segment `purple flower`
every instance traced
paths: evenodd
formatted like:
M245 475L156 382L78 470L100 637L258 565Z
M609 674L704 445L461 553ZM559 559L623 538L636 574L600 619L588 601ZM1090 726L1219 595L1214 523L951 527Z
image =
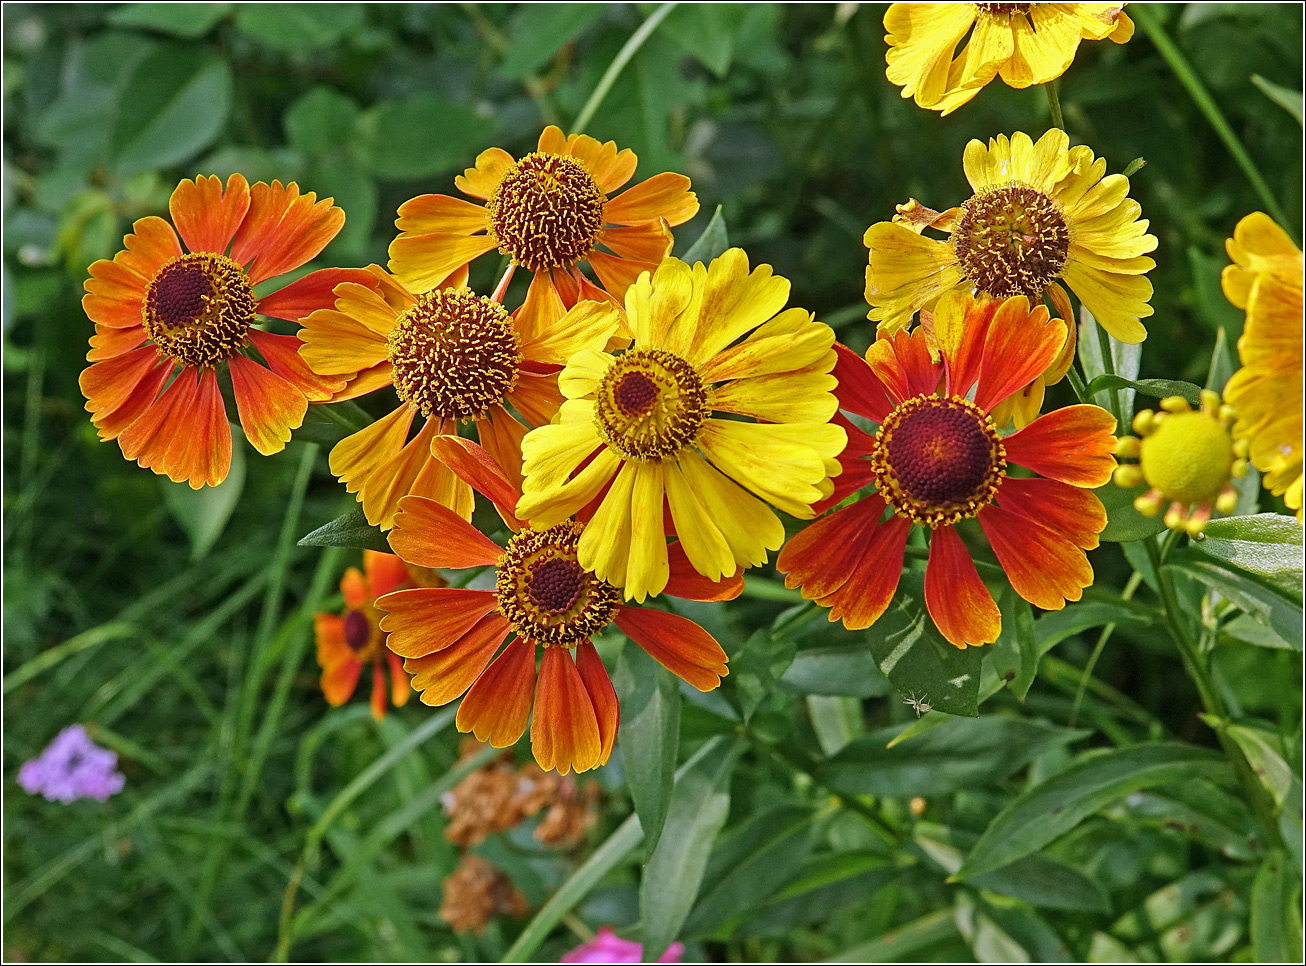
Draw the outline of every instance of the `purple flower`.
M24 763L19 774L19 784L30 794L41 794L48 800L67 804L82 798L92 798L101 802L122 790L125 780L123 775L116 771L117 753L97 746L90 738L81 724L75 724L62 730L39 757Z
M610 927L600 927L595 938L570 951L562 956L560 963L586 963L609 964L641 963L642 959L643 949L641 944L619 938ZM670 945L658 962L663 963L679 963L685 947L677 942Z

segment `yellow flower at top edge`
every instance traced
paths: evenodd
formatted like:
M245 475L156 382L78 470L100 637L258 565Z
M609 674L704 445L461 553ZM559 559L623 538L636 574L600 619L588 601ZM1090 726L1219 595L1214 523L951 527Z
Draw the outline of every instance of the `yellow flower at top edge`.
M612 196L632 178L638 161L634 153L584 135L566 135L552 124L541 133L536 151L517 159L498 147L484 151L454 184L474 202L439 194L421 195L402 204L396 224L401 233L390 246L390 269L413 293L427 292L481 255L497 249L519 266L535 273L529 296L555 319L582 299L617 302L641 272L653 270L673 247L670 228L688 222L700 208L688 178L675 173L661 173ZM598 280L598 287L581 271L580 263L585 261Z
M590 350L573 355L558 380L566 400L553 424L531 431L523 442L524 495L517 514L541 529L578 515L587 524L578 548L580 564L623 590L626 598L641 601L664 590L668 577L666 513L693 568L714 581L763 562L784 541L784 527L770 506L806 520L813 516L811 504L831 494L846 431L829 422L836 412L834 332L802 308L783 310L790 284L763 265L750 272L746 253L732 248L707 266L667 259L628 290L624 301L635 342L621 356Z
M1133 37L1134 25L1123 11L1124 3L894 3L883 17L889 46L886 74L890 82L902 88L902 97L913 97L919 106L947 114L966 103L997 76L1014 89L1050 82L1063 74L1072 63L1081 40L1109 40L1121 45ZM955 48L970 34L959 56Z
M1123 174L1106 175L1106 162L1085 146L1070 147L1066 132L1053 128L1035 142L1025 133L968 142L962 164L975 194L960 206L939 213L913 200L900 207L893 221L873 224L863 238L870 252L865 295L882 336L906 329L917 310L931 309L945 291L972 290L1001 298L1024 294L1035 303L1048 293L1055 304L1068 304L1059 283L1067 285L1102 327L1119 340L1135 345L1148 334L1140 319L1151 316L1152 285L1145 276L1156 264L1147 254L1158 245L1137 202L1128 197L1129 181ZM944 241L923 234L926 227L948 234Z
M1235 438L1249 441L1251 462L1264 474L1262 483L1303 518L1303 255L1287 234L1264 213L1256 212L1241 219L1226 246L1233 263L1222 271L1222 286L1230 303L1246 311L1244 330L1237 343L1242 366L1227 383L1224 395L1236 412Z

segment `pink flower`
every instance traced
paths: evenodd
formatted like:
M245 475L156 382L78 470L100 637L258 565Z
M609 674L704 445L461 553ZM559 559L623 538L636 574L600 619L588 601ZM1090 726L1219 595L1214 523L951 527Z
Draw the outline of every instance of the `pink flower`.
M643 948L640 943L625 940L617 936L610 927L600 927L594 939L581 945L562 956L560 963L586 963L609 964L641 963ZM679 963L684 953L684 945L678 942L670 945L658 962L663 963Z

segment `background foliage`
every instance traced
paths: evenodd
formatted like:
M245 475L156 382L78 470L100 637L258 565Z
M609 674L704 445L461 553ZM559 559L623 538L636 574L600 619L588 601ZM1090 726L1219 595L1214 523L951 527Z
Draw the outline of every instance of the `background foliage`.
M501 919L481 938L453 935L436 915L440 882L455 864L438 801L459 776L451 716L414 703L374 727L363 701L328 712L310 653L312 612L340 607L335 584L354 551L295 547L298 538L354 505L328 473L312 424L276 459L249 458L223 487L196 495L137 468L95 437L76 385L91 328L78 303L89 262L114 254L133 218L162 212L177 180L200 172L296 181L344 206L349 221L320 264L383 262L396 206L418 192L452 190L452 177L488 145L530 151L543 123L568 125L652 5L6 4L4 20L4 954L32 959L446 959L553 958L578 940L560 923L632 926L654 947L682 937L693 956L714 959L1291 959L1300 955L1301 690L1300 533L1239 528L1175 559L1177 593L1206 644L1225 721L1208 717L1156 615L1159 585L1139 542L1108 542L1092 556L1099 582L1080 605L1043 617L1004 599L1005 635L985 659L923 637L885 679L878 662L914 633L911 590L872 632L846 634L762 573L730 608L688 607L731 653L731 674L717 694L684 691L616 634L600 643L624 697L620 754L597 776L608 791L599 827L575 854L544 854L526 834L492 839L480 847L543 912L529 925ZM640 178L668 169L691 175L704 211L676 234L684 252L720 204L730 240L793 281L793 297L860 349L866 342L862 231L911 196L940 209L967 197L959 157L969 138L1047 128L1044 94L994 85L948 119L918 109L884 79L883 5L684 5L667 15L617 79L586 132L637 151ZM1154 40L1142 29L1129 45L1087 44L1059 86L1068 130L1119 170L1144 157L1132 189L1159 240L1150 336L1135 363L1142 375L1223 384L1242 319L1219 292L1224 240L1240 216L1266 205ZM1150 19L1214 99L1297 234L1302 205L1300 5L1198 4L1149 8ZM103 805L54 806L17 790L17 767L73 720L120 753L128 790ZM1214 728L1248 754L1273 798L1273 814L1258 814L1218 751ZM939 709L918 720L896 693L944 672L974 676L960 697L922 691ZM1247 614L1202 614L1204 587L1217 586ZM1121 540L1143 534L1124 512L1112 518ZM1251 485L1242 512L1277 508Z

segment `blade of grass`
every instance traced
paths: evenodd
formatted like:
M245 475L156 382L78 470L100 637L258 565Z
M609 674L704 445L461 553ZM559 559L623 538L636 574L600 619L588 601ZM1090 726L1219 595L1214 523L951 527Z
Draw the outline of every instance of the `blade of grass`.
M677 6L678 2L667 2L658 7L635 32L621 49L608 67L572 124L571 133L581 133L592 119L613 85L627 64L634 56L663 19Z

